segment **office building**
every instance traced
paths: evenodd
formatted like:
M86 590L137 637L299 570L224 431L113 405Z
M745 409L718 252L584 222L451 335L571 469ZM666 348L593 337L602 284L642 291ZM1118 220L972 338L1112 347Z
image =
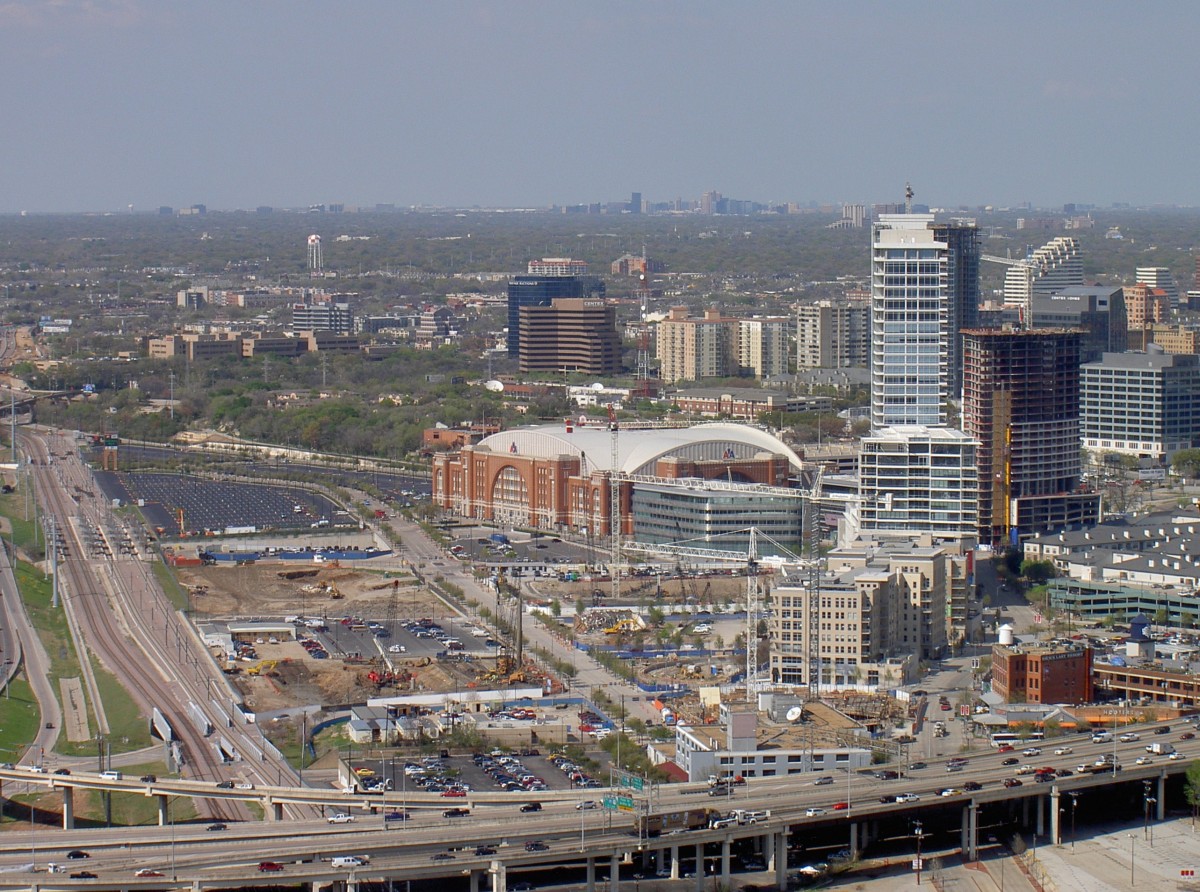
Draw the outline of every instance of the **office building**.
M686 307L671 307L667 318L658 323L656 331L656 357L659 362L661 379L668 383L714 377L724 377L736 374L735 358L738 328L738 320L723 317L717 309L706 310L702 319L690 318Z
M1143 284L1136 284L1129 286L1123 286L1122 293L1127 316L1128 338L1129 349L1144 350L1152 340L1149 331L1153 325L1165 323L1169 319L1171 310L1170 301L1164 290Z
M1068 286L1046 294L1035 293L1031 300L1032 319L1027 315L1024 319L1034 328L1076 328L1085 331L1080 346L1081 362L1097 361L1104 353L1125 351L1128 346L1128 325L1122 288L1110 286Z
M789 371L789 343L792 323L786 318L756 318L738 320L737 345L739 373L759 379L783 376Z
M527 274L531 276L553 276L557 277L584 276L588 275L589 267L587 262L570 258L543 258L535 260L530 260L527 264Z
M1154 289L1161 289L1165 294L1172 312L1180 307L1180 289L1170 269L1166 267L1136 267L1135 272L1135 283Z
M1161 466L1168 464L1176 451L1195 447L1200 440L1200 355L1168 354L1154 344L1144 353L1105 353L1100 360L1082 365L1082 393L1081 420L1083 444L1089 449L1133 455Z
M1090 703L1094 695L1092 680L1093 650L1088 646L996 645L992 649L992 691L1008 702L1078 704Z
M870 356L870 301L868 296L864 299L823 300L811 305L800 306L797 310L797 330L796 369L823 368L827 369L852 367L867 368Z
M960 377L960 330L977 319L979 244L978 230L970 220L937 225L932 214L882 215L873 228L871 325L872 425L877 428L898 425L939 425L945 423L945 403Z
M518 355L520 340L520 311L522 307L531 306L549 307L554 299L571 298L603 297L605 290L604 284L597 278L584 275L552 274L533 274L513 277L507 284L507 318L508 328L506 341L509 354L514 357ZM560 258L561 264L552 258L540 261L530 261L530 266L538 265L540 269L565 270L583 262Z
M520 328L518 352L519 369L523 373L542 371L561 372L581 372L589 375L612 376L621 372L621 341L616 325L616 310L601 299L561 298L553 300L550 306L525 305L519 310Z
M977 330L964 332L963 432L979 441L976 459L979 486L978 507L980 541L1000 548L1019 532L1023 535L1073 524L1096 522L1099 508L1099 494L1078 494L1081 478L1079 405L1080 381L1079 349L1081 334L1077 330L1039 329L1035 330Z
M348 302L322 301L309 303L297 303L292 305L292 331L327 331L345 335L353 334L355 327L355 318Z

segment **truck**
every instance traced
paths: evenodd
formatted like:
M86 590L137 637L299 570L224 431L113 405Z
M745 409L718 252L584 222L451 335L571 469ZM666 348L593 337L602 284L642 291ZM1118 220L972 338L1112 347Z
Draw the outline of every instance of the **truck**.
M346 813L338 813L327 817L327 823L332 824L343 824L355 822L354 816Z
M1175 752L1174 746L1168 742L1153 742L1145 746L1146 752L1157 755L1169 755Z
M509 536L501 533L491 533L489 539L493 544L506 546L510 544Z
M743 775L735 775L731 777L720 775L709 775L707 783L710 788L718 786L731 785L738 786L745 785L746 781Z
M720 814L716 809L700 808L690 809L639 816L637 822L638 834L647 837L656 837L665 832L693 830L708 827L711 821L720 819Z
M739 825L753 824L764 822L770 818L771 812L768 810L735 809L730 812L730 817L735 818Z

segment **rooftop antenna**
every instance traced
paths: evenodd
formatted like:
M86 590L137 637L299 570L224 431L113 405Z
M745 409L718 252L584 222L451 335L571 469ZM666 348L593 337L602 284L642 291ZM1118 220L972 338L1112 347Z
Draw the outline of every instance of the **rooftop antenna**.
M905 214L912 214L912 200L914 196L913 190L910 184L906 182L905 193Z

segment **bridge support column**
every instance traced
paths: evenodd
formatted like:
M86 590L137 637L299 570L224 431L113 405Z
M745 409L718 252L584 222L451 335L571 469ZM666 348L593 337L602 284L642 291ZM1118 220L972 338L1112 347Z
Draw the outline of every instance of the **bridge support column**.
M962 812L960 848L964 862L977 861L978 811L978 805L973 801L963 807Z
M704 884L705 874L704 844L700 843L695 845L695 867L694 876L696 892L702 892Z
M504 862L499 860L494 860L490 862L489 871L492 877L492 892L507 892L507 885L506 870Z
M672 845L669 852L670 866L670 879L675 880L679 879L680 868L679 849L678 845Z
M165 795L157 795L158 805L158 822L159 826L167 826L169 822L168 807L168 801L169 797Z
M774 871L776 888L782 892L787 889L787 846L788 834L787 829L773 836L773 843L771 847L772 863L768 868Z
M1050 796L1050 844L1057 846L1061 846L1061 820L1060 793L1056 785L1051 791Z
M849 849L851 854L851 860L856 859L860 851L859 824L852 821L850 825Z
M619 880L620 854L615 853L610 857L609 872L609 888L610 892L619 892Z
M728 837L721 842L721 882L724 888L729 888L730 882L731 860L731 842Z
M1036 811L1035 836L1042 836L1045 832L1045 818L1044 797L1040 795L1034 797L1035 801Z
M595 859L589 856L586 860L586 892L595 892Z
M469 892L480 892L481 871L475 870L471 870L469 873Z
M1161 821L1165 820L1165 805L1166 799L1165 795L1166 791L1165 788L1166 778L1165 773L1160 773L1157 786L1156 820Z
M74 811L74 787L62 787L62 822L64 830L71 830L75 828Z

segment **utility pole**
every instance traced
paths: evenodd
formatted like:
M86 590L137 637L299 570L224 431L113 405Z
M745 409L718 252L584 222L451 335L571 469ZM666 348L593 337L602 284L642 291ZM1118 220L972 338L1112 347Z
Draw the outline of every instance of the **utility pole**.
M174 394L175 374L173 368L169 374L170 399L169 406L169 417L174 421Z

